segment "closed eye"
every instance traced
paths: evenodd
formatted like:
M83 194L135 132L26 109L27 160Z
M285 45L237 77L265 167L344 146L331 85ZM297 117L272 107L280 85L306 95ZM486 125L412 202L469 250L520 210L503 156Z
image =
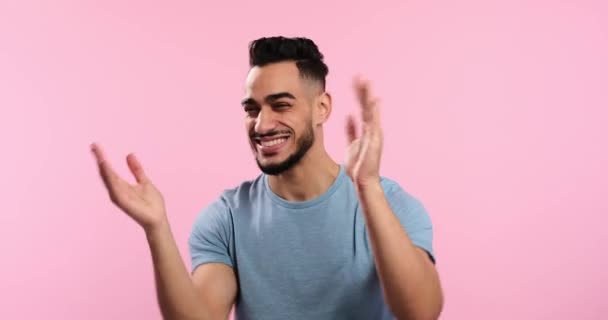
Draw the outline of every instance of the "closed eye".
M291 105L287 103L277 103L272 105L273 108L283 108L290 107Z
M244 110L247 114L251 116L257 114L259 112L259 108L258 107L250 106L246 106L245 105Z

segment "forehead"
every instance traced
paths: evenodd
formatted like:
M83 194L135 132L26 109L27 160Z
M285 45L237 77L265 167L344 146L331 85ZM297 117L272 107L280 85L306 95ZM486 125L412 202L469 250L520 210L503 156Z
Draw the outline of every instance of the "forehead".
M247 76L245 84L245 92L246 96L256 98L261 98L269 94L284 92L289 92L295 95L300 93L302 86L302 80L297 66L292 62L281 62L266 65L262 67L256 66L251 69Z

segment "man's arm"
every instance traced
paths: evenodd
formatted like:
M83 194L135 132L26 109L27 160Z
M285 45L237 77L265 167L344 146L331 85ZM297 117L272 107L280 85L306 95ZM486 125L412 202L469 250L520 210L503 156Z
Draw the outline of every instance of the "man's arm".
M397 318L423 320L437 318L442 308L443 300L437 272L425 252L415 247L402 225L390 206L381 186L379 173L383 144L383 134L380 122L380 100L372 95L368 81L358 76L353 84L361 107L362 128L360 136L353 116L349 117L346 126L346 131L349 143L345 167L357 189L359 200L365 216L367 229L375 259L376 268L383 287L385 298L390 309Z
M388 306L398 319L414 319L418 320L437 319L442 309L443 297L438 274L427 252L413 244L399 220L392 210L385 195L380 182L357 186L357 189L361 205L365 216L367 229L374 254L376 267Z
M237 292L237 281L233 269L225 264L219 263L210 263L199 266L194 272L193 279L201 300L207 305L211 314L211 319L227 319L234 304Z
M91 150L97 162L100 176L107 190L111 201L142 227L146 234L153 262L158 299L161 311L166 320L195 320L222 319L226 318L236 294L236 283L234 274L228 266L219 266L215 264L208 264L198 267L192 279L188 272L181 257L169 226L162 194L154 185L144 172L143 168L134 154L128 154L127 163L136 180L136 184L132 185L117 175L105 157L103 152L98 144L91 144Z
M181 257L167 222L159 227L146 232L153 260L158 301L164 320L190 320L227 319L235 298L237 290L236 279L232 268L223 264L215 263L203 264L196 269L191 277Z

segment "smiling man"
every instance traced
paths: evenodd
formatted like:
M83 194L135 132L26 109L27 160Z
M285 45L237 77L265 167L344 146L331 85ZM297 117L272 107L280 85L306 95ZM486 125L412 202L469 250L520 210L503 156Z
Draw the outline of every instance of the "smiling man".
M315 43L307 38L269 37L253 41L249 48L250 69L245 83L245 96L242 101L247 135L253 155L262 173L253 179L226 190L197 216L189 240L192 268L189 273L181 258L169 227L162 196L144 173L140 164L132 153L126 159L137 181L137 185L130 185L115 175L97 145L92 145L101 174L113 202L142 226L148 239L153 260L159 304L165 319L227 319L233 304L239 319L437 319L443 306L442 290L434 262L431 221L422 204L400 187L397 182L379 174L383 141L378 99L372 95L368 82L360 78L355 79L354 88L360 105L361 125L350 117L345 125L349 143L344 162L339 164L329 156L325 148L323 127L332 112L332 98L326 90L327 67Z

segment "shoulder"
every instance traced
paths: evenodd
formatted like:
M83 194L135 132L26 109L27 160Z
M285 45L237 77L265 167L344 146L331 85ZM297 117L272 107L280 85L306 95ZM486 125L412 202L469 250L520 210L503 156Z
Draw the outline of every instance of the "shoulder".
M245 207L249 206L250 202L260 194L264 187L263 175L258 175L257 177L242 182L237 185L224 189L223 191L216 200L216 202L221 202L225 206L233 209L245 206Z
M414 196L407 191L398 181L392 178L384 176L380 176L380 182L383 190L387 196L389 195L406 198L410 199L415 200Z
M392 178L385 176L381 176L380 178L380 182L385 192L394 190L397 188L401 188L400 183L395 180Z
M395 179L388 177L382 176L380 179L383 190L386 198L389 203L392 207L396 207L401 210L410 211L426 211L420 199L414 195Z
M257 196L263 186L263 175L257 176L259 177L244 181L236 185L226 188L200 211L196 218L195 224L199 224L203 223L201 220L223 220L227 219L230 214L239 208L246 207L250 204L251 200Z

